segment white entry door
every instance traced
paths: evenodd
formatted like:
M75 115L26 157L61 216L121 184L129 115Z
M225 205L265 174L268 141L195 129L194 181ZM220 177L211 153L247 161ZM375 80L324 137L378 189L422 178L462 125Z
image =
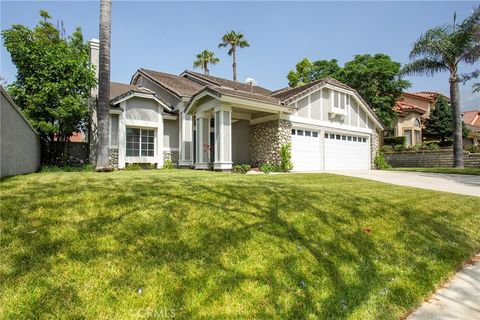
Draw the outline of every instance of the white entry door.
M369 138L366 136L350 134L330 132L325 133L324 145L325 165L325 170L345 170L366 169L370 169L370 145Z
M292 155L293 171L313 171L322 170L321 165L321 149L320 132L318 131L293 128L292 131L292 149L291 151Z

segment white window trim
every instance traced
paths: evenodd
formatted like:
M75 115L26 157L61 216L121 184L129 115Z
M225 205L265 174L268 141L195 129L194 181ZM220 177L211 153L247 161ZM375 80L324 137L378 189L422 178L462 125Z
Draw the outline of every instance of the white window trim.
M128 126L124 129L132 128L133 129L138 129L140 130L139 141L139 155L137 156L125 156L125 157L127 161L125 162L147 162L150 160L156 160L157 156L157 146L156 148L157 140L157 134L157 129L151 128L146 128L130 126ZM142 143L141 139L142 135L142 131L153 131L153 139L154 137L153 149L154 153L153 156L142 156ZM127 152L128 148L126 146L125 150L125 154L127 154ZM127 139L127 134L125 133L126 141Z
M119 145L119 141L120 121L121 113L110 113L110 117L113 115L115 114L118 115L117 140L117 144L113 144L111 143L112 137L112 121L111 117L109 123L109 148L116 149L114 148L118 149Z

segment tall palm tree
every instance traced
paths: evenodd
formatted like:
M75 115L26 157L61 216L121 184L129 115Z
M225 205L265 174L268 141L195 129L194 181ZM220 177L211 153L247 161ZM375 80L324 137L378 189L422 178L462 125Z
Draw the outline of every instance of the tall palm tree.
M207 76L209 73L208 64L214 65L218 63L220 61L219 58L215 57L215 53L207 50L203 50L202 52L196 55L196 59L193 64L194 69L195 68L201 68Z
M242 48L249 47L250 45L243 34L239 32L238 33L232 30L232 31L226 33L222 38L222 42L218 46L219 48L224 47L230 46L228 53L228 55L232 56L233 60L233 80L236 81L237 77L236 53L237 47Z
M456 14L452 24L447 25L430 29L415 42L410 53L411 62L405 66L402 71L403 74L423 74L433 76L435 73L449 71L450 97L454 122L453 135L453 146L454 168L462 168L464 165L463 160L462 123L459 88L459 82L462 80L458 72L459 64L464 63L473 64L480 59L480 45L478 37L480 16L480 6L473 10L473 14L458 24L456 21Z
M109 112L110 90L110 47L111 39L111 0L100 0L100 39L99 62L98 104L97 105L98 139L96 165L95 171L99 172L104 171L112 171L112 168L109 163L108 155L109 133Z

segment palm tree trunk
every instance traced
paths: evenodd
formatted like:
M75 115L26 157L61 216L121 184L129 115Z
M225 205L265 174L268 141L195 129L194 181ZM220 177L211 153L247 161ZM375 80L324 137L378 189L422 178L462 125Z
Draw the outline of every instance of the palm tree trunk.
M237 68L236 63L236 49L234 46L232 49L233 65L232 64L233 68L233 81L237 81L237 71L236 66Z
M98 105L97 110L98 134L96 167L95 171L111 171L111 167L109 164L108 155L109 133L109 111L110 89L110 47L111 25L111 0L101 0L100 5L100 40L99 63Z
M459 88L458 75L454 72L449 79L450 85L450 97L453 116L453 148L454 168L464 168L463 153L463 135L462 120L460 106L460 99Z
M209 75L208 64L206 61L204 64L204 71L205 75Z

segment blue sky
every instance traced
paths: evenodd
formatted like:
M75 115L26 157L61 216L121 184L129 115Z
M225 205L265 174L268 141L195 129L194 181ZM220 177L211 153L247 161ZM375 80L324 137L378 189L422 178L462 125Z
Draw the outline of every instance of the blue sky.
M256 2L154 2L114 1L112 7L112 81L128 82L136 69L141 67L177 74L186 69L192 69L192 63L196 54L204 49L215 51L221 60L220 64L211 67L211 74L222 77L231 78L231 60L226 49L216 49L222 34L231 29L243 32L251 44L251 48L241 49L238 54L238 77L242 82L248 77L255 78L260 85L270 89L277 89L287 85L286 75L301 58L318 59L337 59L341 65L352 59L355 54L376 53L385 53L401 63L406 63L412 43L428 28L450 22L455 11L459 19L464 19L479 2ZM38 11L45 8L55 19L62 19L69 34L75 26L81 26L86 39L98 38L99 1L29 2L20 1L10 2L1 0L1 30L15 23L34 26L39 19ZM440 74L433 77L407 77L413 83L409 91L438 91L448 95L448 74ZM461 86L462 108L466 110L480 107L480 95L471 93L471 85ZM2 44L1 53L1 75L9 81L14 81L16 70ZM479 66L462 67L462 72L470 71Z

